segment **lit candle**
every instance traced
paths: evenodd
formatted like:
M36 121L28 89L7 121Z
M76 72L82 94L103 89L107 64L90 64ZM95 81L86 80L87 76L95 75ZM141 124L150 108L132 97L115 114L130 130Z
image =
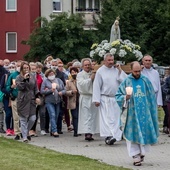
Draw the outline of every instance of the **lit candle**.
M126 87L126 94L128 95L132 95L133 89L132 87Z
M13 86L14 85L16 85L16 79L12 79Z
M52 83L52 89L56 89L57 85L56 83ZM53 94L54 96L54 91Z

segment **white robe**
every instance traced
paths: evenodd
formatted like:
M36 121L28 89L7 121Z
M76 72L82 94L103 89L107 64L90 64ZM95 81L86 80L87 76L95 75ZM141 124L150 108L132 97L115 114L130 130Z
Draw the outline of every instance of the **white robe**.
M109 136L113 136L117 141L121 141L122 132L120 129L120 109L115 99L115 95L121 82L125 79L127 75L126 75L122 70L120 75L118 69L113 67L109 68L104 65L100 67L96 73L95 79L93 85L93 102L99 102L100 104L99 108L100 122L100 136L104 137Z
M150 150L150 145L143 145L135 143L133 143L130 141L126 140L127 148L129 156L131 157L135 156L139 154L141 155L145 155L147 151L148 153Z
M163 105L162 98L162 93L161 89L160 80L159 73L156 71L158 70L156 70L151 67L150 69L143 68L143 69L141 73L149 79L152 84L153 87L155 92L157 101L157 105L161 106Z
M92 102L92 95L93 83L90 77L91 73L88 73L84 71L81 71L77 76L77 87L79 91L80 95L79 102L79 108L78 127L78 133L90 133L92 134L99 133L99 117L98 110Z

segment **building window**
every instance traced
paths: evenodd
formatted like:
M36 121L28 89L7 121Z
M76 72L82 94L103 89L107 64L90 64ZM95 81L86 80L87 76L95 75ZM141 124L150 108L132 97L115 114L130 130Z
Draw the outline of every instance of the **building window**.
M78 3L78 8L82 10L83 12L86 8L86 0L79 0Z
M94 5L94 10L99 11L100 9L100 4L99 0L95 0Z
M17 11L17 0L6 0L6 11Z
M76 11L88 11L93 12L94 11L99 12L100 10L100 0L77 0L76 3L77 1Z
M91 9L92 9L93 2L91 1L93 0L89 0L89 4L88 8Z
M62 12L62 0L53 0L53 12Z
M17 51L17 33L15 32L7 32L6 35L6 52L9 53L16 53Z

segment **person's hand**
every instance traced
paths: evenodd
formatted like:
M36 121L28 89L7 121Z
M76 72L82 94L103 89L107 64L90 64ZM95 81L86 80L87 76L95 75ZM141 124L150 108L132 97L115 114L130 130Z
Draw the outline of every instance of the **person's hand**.
M41 100L38 98L37 97L35 101L37 105L40 105L41 104Z
M62 92L58 92L59 96L62 96Z
M29 72L28 74L27 72L24 76L24 79L28 79L30 76Z
M77 92L77 90L72 90L72 94L76 94Z
M116 64L116 68L121 72L122 71L121 66L120 64Z
M100 103L99 102L95 102L95 106L98 107L100 106Z
M95 73L92 73L90 77L92 81L93 79L94 81L95 75Z
M129 100L131 96L132 95L126 95L126 100Z
M52 92L53 92L57 89L52 88Z
M11 88L15 89L16 87L16 83L15 85L13 84L12 83Z

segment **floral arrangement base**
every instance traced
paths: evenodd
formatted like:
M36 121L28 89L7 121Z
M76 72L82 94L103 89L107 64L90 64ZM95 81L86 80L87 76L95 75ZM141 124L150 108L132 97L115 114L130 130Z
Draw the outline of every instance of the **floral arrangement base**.
M90 57L97 61L99 64L103 59L105 54L108 53L110 53L115 56L114 57L115 60L120 60L127 63L128 62L134 61L137 60L139 61L143 56L141 51L140 50L140 46L133 43L129 40L123 40L119 39L110 43L106 40L103 40L100 44L96 43L93 44L91 48L90 55Z

